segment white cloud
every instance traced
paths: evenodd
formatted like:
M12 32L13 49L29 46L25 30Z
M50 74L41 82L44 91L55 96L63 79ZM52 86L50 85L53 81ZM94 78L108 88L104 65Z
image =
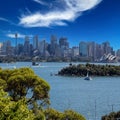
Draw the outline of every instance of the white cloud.
M49 5L47 3L42 1L43 0L33 0L33 1L38 3L42 5Z
M67 25L66 21L71 22L71 21L75 21L75 19L81 15L83 11L89 10L93 8L101 2L103 0L62 0L62 3L64 3L64 10L58 9L60 10L56 9L58 10L53 10L43 14L39 12L34 13L29 15L22 15L20 19L20 23L19 24L24 26L25 27L48 27L56 25L63 26L63 25ZM39 0L33 0L38 3L43 4L43 1ZM60 5L60 2L59 3Z
M0 17L0 20L3 21L7 21L7 19L3 18Z
M15 38L15 34L11 33L9 33L5 36L12 38ZM18 38L25 38L25 35L18 33L17 34Z
M3 21L13 25L14 25L16 24L11 21L5 18L1 17L0 16L0 21Z

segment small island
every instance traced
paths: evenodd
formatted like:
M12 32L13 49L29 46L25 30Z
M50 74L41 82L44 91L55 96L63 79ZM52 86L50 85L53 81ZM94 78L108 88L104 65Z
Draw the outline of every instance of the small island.
M67 76L79 76L83 77L87 75L87 72L89 72L89 75L92 76L120 76L120 66L112 65L107 65L109 64L103 65L101 65L91 64L88 63L86 64L70 65L67 67L61 69L58 73L58 75Z

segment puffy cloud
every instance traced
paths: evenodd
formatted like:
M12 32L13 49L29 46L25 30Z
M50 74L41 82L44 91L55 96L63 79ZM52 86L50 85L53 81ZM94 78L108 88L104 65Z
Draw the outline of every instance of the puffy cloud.
M20 23L19 24L24 26L27 27L48 27L58 25L60 26L67 25L66 21L70 22L75 21L76 18L80 16L81 16L82 12L87 11L85 10L89 10L93 8L101 2L103 0L61 0L62 6L64 3L64 9L60 9L49 11L48 12L43 14L39 12L34 13L29 15L22 15L20 19ZM44 2L40 0L34 0L34 1L39 3L43 5L44 5ZM59 3L60 5L60 2Z
M6 36L11 38L15 38L15 34L12 33L8 33ZM17 37L20 38L25 38L25 35L18 33L17 32Z

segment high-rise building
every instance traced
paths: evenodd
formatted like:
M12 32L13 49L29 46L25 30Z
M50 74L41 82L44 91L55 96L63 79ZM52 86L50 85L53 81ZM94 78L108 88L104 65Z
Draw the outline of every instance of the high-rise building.
M38 49L39 43L39 38L37 34L35 37L34 35L33 42L33 49Z
M84 41L80 42L79 47L79 53L81 57L88 57L88 46L87 42L82 42Z
M72 55L73 57L78 56L79 56L79 47L72 47Z
M11 42L12 41L8 40L6 42L6 54L8 55L12 55L13 54L12 49Z
M116 53L116 56L120 57L120 49L118 49Z
M55 56L55 54L57 46L57 37L53 35L51 37L50 50L50 54L53 56Z
M99 44L95 43L95 47L94 56L94 61L99 61L103 54L103 50L102 49L101 44Z
M94 62L95 54L95 42L88 42L88 55Z
M69 52L69 42L68 42L66 37L61 37L59 40L59 44L61 51L61 56L64 57L68 56Z
M69 44L66 37L61 37L59 40L59 44L61 48L66 49L70 48L69 47Z
M3 43L0 43L0 54L2 54L2 49Z
M103 55L106 54L107 54L111 53L111 49L110 44L107 40L106 42L103 42L101 46L103 51Z
M47 57L45 56L48 55L47 48L48 44L47 45L46 40L43 40L39 42L39 47L40 55L43 57ZM46 53L47 53L47 54L46 54Z
M24 49L24 54L29 56L30 54L30 41L29 36L25 36Z

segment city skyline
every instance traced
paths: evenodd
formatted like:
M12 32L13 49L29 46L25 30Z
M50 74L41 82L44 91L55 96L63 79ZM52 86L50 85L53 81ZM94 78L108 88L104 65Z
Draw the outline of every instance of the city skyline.
M9 40L14 41L11 43L14 43L15 33L18 33L18 37L20 41L24 39L25 35L31 36L38 35L40 39L45 39L49 42L50 41L50 37L52 34L57 36L59 38L63 36L63 37L67 37L70 44L70 46L77 46L80 42L81 41L94 41L98 43L103 43L101 42L109 41L115 50L119 49L120 43L120 38L119 34L120 22L119 24L120 18L119 7L120 1L118 0L115 1L111 0L60 0L62 1L55 0L49 1L51 0L20 0L22 1L13 0L12 2L8 0L1 0L0 9L0 42L1 42L5 40Z
M44 40L40 41L38 37L39 36L34 36L33 43L30 43L30 40L28 36L25 37L25 40L23 44L20 43L20 44L16 41L16 45L18 46L12 46L11 41L9 40L2 43L4 44L0 44L0 55L3 56L11 56L26 57L26 56L31 58L32 56L39 58L39 57L45 60L51 60L51 56L54 60L56 59L57 61L59 57L59 61L60 60L65 58L66 60L75 59L95 61L110 61L114 60L119 61L120 53L120 49L115 52L113 48L108 41L104 42L101 44L99 44L95 42L89 42L81 41L78 46L74 46L71 48L70 49L69 42L67 39L68 38L61 37L58 42L56 36L54 36L52 35L49 43ZM17 33L16 35L16 39L17 41Z

